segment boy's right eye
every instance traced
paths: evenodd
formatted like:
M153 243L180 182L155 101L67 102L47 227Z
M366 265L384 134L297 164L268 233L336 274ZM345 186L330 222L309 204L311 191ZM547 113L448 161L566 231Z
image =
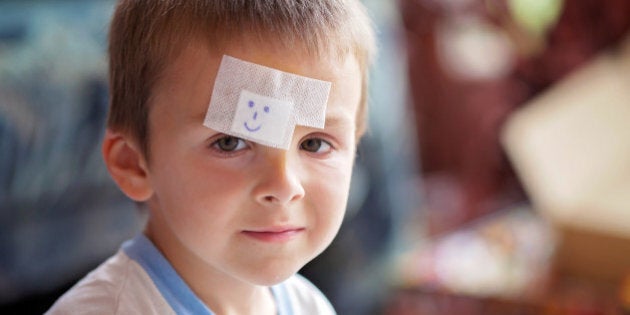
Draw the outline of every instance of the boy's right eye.
M243 139L236 137L226 135L218 139L212 143L211 147L219 151L226 152L235 152L247 148L247 143Z

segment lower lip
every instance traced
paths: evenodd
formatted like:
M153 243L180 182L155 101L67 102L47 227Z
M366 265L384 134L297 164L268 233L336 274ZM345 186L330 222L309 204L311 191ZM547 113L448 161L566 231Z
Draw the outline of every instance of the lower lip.
M243 231L246 236L253 238L260 241L272 243L280 243L289 241L295 238L301 234L305 229L294 229L290 230L276 232L265 232Z

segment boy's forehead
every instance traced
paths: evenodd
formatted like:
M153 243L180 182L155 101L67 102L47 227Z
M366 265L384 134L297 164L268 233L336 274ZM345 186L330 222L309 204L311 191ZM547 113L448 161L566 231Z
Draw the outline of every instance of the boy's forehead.
M325 123L327 102L331 86L331 82L319 80L283 71L230 56L224 55L217 73L207 113L204 119L204 126L220 132L276 148L288 149L292 139L293 132L296 126L303 126L322 129Z
M341 99L345 103L358 105L360 101L361 85L361 72L356 59L351 55L345 59L333 58L317 58L299 49L288 51L280 50L272 44L260 46L249 44L228 45L219 50L214 50L204 43L197 41L186 46L176 58L168 65L153 91L157 103L162 103L168 107L169 115L181 116L192 124L203 122L208 114L212 98L218 94L213 90L220 81L219 74L224 55L233 55L233 59L292 75L296 74L313 81L328 81L331 99ZM328 111L324 112L326 126L350 119L352 124L356 124L356 106L350 106L347 113L340 115ZM277 93L287 93L283 84L274 85ZM262 105L256 119L265 118L265 105ZM273 76L269 76L262 80L264 83L273 82ZM257 111L244 111L240 114L250 114L252 119ZM232 113L225 121L234 122L234 107ZM230 91L240 93L242 89L231 87ZM254 101L253 109L257 109L258 102ZM301 106L294 106L294 109L300 110ZM251 79L251 76L244 75L245 79ZM249 106L249 100L244 103Z

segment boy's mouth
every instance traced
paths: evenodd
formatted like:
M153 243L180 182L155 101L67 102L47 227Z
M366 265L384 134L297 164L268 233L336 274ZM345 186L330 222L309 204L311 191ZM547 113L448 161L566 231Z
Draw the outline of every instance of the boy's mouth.
M250 230L246 230L242 231L243 234L249 237L263 242L280 243L289 241L297 237L305 231L305 228L301 227L269 227L271 228L266 228Z

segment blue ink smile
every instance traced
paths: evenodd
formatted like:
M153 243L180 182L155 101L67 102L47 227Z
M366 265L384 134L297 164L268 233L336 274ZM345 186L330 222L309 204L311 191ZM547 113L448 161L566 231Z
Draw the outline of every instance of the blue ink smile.
M251 132L255 132L261 129L262 125L259 126L255 128L250 128L247 123L246 121L244 124L244 126L247 130Z
M247 121L245 122L244 123L244 127L250 132L255 132L259 131L262 127L262 123L258 126L253 128L249 126ZM255 110L253 115L252 118L255 122L256 121L258 117L258 112L259 111ZM249 108L254 108L255 104L251 99L248 103ZM269 106L264 106L263 110L264 110L265 114L270 112L270 110Z

